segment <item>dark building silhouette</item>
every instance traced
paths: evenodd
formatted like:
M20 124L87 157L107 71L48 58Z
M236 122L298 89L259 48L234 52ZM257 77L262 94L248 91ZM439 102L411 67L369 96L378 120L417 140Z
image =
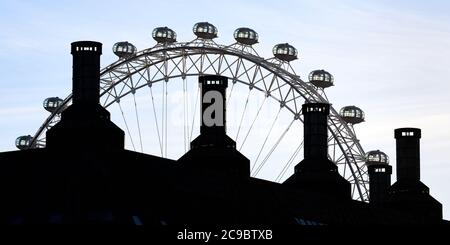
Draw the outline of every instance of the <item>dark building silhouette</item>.
M420 181L420 146L421 130L416 128L400 128L395 130L397 161L397 182L392 185L389 189L389 196L388 201L391 206L398 209L403 209L409 213L415 214L422 222L427 223L442 217L442 205L429 194L429 188Z
M203 76L199 78L199 84L201 87L201 96L202 100L201 107L201 118L200 135L191 142L191 150L178 160L182 168L193 173L202 173L209 174L212 172L232 178L238 177L247 179L250 175L250 161L236 149L236 143L226 133L226 98L227 78L218 76Z
M302 105L302 112L304 116L304 160L299 163L295 168L294 174L285 181L283 184L311 192L321 193L330 197L351 199L351 190L350 183L343 178L338 172L338 168L332 161L328 159L328 131L327 124L330 107L329 104L317 103L311 103Z
M340 176L335 165L327 157L327 118L329 111L329 104L303 104L305 148L305 159L296 166L294 175L281 184L250 177L250 161L236 149L236 143L226 135L226 99L227 78L216 76L201 76L199 80L202 91L202 121L200 135L192 141L190 151L176 161L130 151L124 149L124 132L110 121L110 114L99 103L99 64L102 47L101 43L85 41L72 43L73 67L73 104L63 111L61 121L47 132L47 147L42 149L29 149L0 153L0 191L2 198L0 213L0 224L43 224L98 223L163 225L170 224L290 224L305 225L328 224L444 224L441 204L431 197L426 186L420 182L419 149L420 129L399 129L395 130L398 158L397 165L398 181L390 187L391 168L386 164L369 164L371 195L371 204L350 199L350 184Z

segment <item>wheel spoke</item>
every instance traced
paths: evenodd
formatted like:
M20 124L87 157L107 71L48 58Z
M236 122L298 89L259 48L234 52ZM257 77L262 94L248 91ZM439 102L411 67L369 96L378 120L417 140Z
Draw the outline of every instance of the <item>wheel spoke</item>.
M130 132L128 125L128 124L124 115L124 113L122 107L119 100L118 102L117 100L118 106L119 104L119 109L120 109L123 120L129 137L132 144L133 150L136 151L136 150L133 139Z
M237 133L235 139L236 142L238 139L239 134L241 129L242 124L248 104L251 91L250 89L248 93L248 94L244 107L241 117L239 126L238 127Z
M289 169L296 158L297 156L300 152L303 146L304 142L303 139L301 142L289 159L287 163L285 165L280 173L275 180L275 182L278 182L282 180L283 178L288 169Z
M195 99L194 111L192 121L190 134L189 139L189 144L192 140L192 135L193 135L195 119L197 111L197 106L200 99L199 96L200 90L200 86L197 91L197 93Z
M183 123L184 147L184 151L186 154L187 150L187 129L188 131L187 124L187 104L186 87L186 80L184 77L183 82Z
M244 139L239 149L240 152L245 143L255 123L260 113L260 112L262 109L267 97L265 97L258 110L255 117L252 122L250 127L246 134Z
M140 123L138 112L136 100L135 95L133 92L133 97L135 112L136 119L138 131L140 144L141 150L141 152L145 151L143 149L143 145L141 132Z
M276 122L277 121L282 108L280 108L272 124L264 141L256 158L252 166L250 171L252 172L262 152L269 137L273 129Z
M229 103L229 102L231 98L234 88L234 87L236 83L233 81L232 86L230 90L230 93L228 97L226 103L227 108Z
M159 127L157 115L155 105L153 93L151 84L149 87L150 89L152 105L154 117L155 122L156 126L156 129L158 137L159 145L160 145L161 157L163 157L163 147L161 139Z
M168 143L168 139L167 135L168 131L167 127L168 125L168 105L168 89L167 82L168 81L164 82L165 88L165 93L164 110L165 121L164 119L165 127L164 126L165 132L164 130L165 137L165 157L167 157L167 153L168 149L167 147Z
M285 130L281 135L269 152L260 164L253 175L253 176L257 176L260 171L272 154L278 146L281 141L284 137L291 127L295 120L294 118Z

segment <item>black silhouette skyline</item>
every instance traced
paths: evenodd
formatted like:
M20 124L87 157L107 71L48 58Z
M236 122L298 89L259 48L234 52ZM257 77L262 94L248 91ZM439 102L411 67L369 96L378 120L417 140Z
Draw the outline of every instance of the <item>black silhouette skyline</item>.
M365 122L355 126L356 134L365 152L379 149L390 157L393 174L391 182L395 183L396 169L394 128L415 127L422 129L421 148L421 179L430 189L430 193L444 205L444 218L449 219L450 193L446 190L450 183L450 170L446 161L449 148L450 130L445 130L450 122L450 101L447 95L450 85L447 81L450 52L450 38L448 13L450 4L445 1L333 1L289 1L265 2L251 1L244 4L235 0L228 1L221 6L219 12L214 2L183 1L175 0L156 4L152 1L133 0L128 4L141 7L126 7L122 4L82 1L77 3L40 1L4 1L0 3L0 15L2 30L0 61L1 65L0 114L1 130L0 152L16 150L14 142L18 136L29 135L33 137L50 113L42 108L43 99L51 97L66 98L71 92L71 58L68 54L68 44L75 40L95 39L103 42L102 68L119 60L110 48L117 42L128 41L141 50L157 45L152 38L152 28L166 26L176 32L178 42L189 42L195 38L192 29L194 23L207 21L218 27L216 43L227 46L233 44L233 31L240 27L248 27L257 32L260 41L253 46L261 57L270 59L273 46L280 43L288 43L298 49L298 59L290 63L305 82L311 70L325 69L335 77L335 85L326 89L332 108L339 109L353 104L365 111ZM111 114L112 121L125 132L126 149L133 150L129 135L134 137L136 152L141 150L137 137L132 104L125 104L132 96L128 96L122 100L127 107L127 118L132 134L128 134L116 103L106 108ZM144 152L160 156L150 115L141 113L142 125L150 125L143 130ZM279 147L257 177L274 181L281 170L273 159L290 158L289 153L277 154ZM228 111L228 134L240 146L242 141L235 138L235 116L241 108L234 106L236 87ZM170 144L180 140L169 133L168 158L177 159L189 148L189 144ZM252 148L262 142L250 138L241 152L255 164ZM295 165L302 160L303 149L281 180L290 176ZM196 92L197 77L188 77L192 92ZM172 102L170 112L181 111L179 102ZM145 112L149 105L138 100L139 112ZM137 92L138 98L148 95L148 87ZM169 113L169 123L181 123L181 118L177 121ZM302 140L303 126L294 129ZM198 135L199 127L194 125L193 138ZM229 79L228 95L231 90L232 76L227 75ZM170 79L169 86L182 81ZM246 86L237 86L239 90L246 91ZM160 83L153 90L159 93ZM183 136L179 130L174 136ZM259 132L265 128L255 127ZM290 132L286 138L295 136ZM277 106L275 101L267 101ZM339 164L339 172L344 171Z
M305 159L296 165L294 174L283 183L276 183L250 177L250 161L236 149L235 142L226 135L226 99L227 78L219 76L200 76L202 121L200 135L191 142L191 149L177 161L135 152L124 149L124 131L111 122L109 112L99 104L99 84L101 43L88 41L72 42L71 51L73 58L73 104L63 111L60 122L47 131L47 147L40 149L29 149L1 153L0 189L4 196L3 207L0 211L0 222L4 224L43 224L100 223L157 225L178 224L295 224L300 225L337 224L449 224L442 217L442 205L430 195L428 187L420 181L420 146L421 130L416 128L400 128L395 130L397 149L397 181L390 186L391 167L382 161L373 161L369 166L372 201L368 203L352 200L349 183L338 174L337 168L327 157L327 119L330 105L321 103L303 104Z

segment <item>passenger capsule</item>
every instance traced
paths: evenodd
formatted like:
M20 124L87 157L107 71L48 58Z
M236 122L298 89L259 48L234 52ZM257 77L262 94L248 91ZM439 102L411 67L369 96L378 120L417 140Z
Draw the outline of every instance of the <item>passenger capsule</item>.
M385 165L389 164L389 157L383 152L379 150L374 150L376 151L369 151L366 155L366 165Z
M58 97L48 97L50 98L45 99L43 103L43 107L48 111L52 113L63 104L63 100Z
M277 58L281 60L289 62L294 60L298 58L297 57L298 53L296 48L291 45L287 43L282 43L284 44L278 44L274 46L273 51L273 55Z
M252 45L258 43L258 34L253 30L252 29L243 27L244 28L239 28L235 30L234 35L235 40L240 43L243 44L248 45Z
M125 58L131 56L137 52L137 51L136 47L132 44L126 41L122 42L118 42L114 44L113 49L114 54L118 56L120 58Z
M31 144L32 139L33 139L31 135L27 135L25 136L21 136L16 139L15 143L17 148L21 150L24 150L29 148Z
M177 35L176 34L173 30L167 27L158 27L153 30L152 35L153 39L159 43L172 43L176 42Z
M334 85L334 79L332 75L328 72L324 70L314 70L316 71L312 71L309 75L309 82L318 87L322 88L326 88Z
M213 39L217 37L218 30L217 29L215 26L207 22L199 22L194 25L193 30L194 34L199 38L208 39Z
M348 123L353 124L357 124L363 122L364 122L365 116L363 111L359 108L355 106L344 106L340 111L340 115L343 120Z

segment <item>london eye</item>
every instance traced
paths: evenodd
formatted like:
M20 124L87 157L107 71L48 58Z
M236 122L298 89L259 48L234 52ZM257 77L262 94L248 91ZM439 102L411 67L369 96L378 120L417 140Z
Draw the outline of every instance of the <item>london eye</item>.
M176 32L166 26L153 29L152 36L157 43L149 48L139 51L131 42L125 41L117 42L112 50L118 59L101 70L100 78L101 104L111 112L113 120L123 128L126 133L126 148L133 150L168 158L176 159L189 150L189 143L198 132L199 118L199 92L197 77L204 75L218 75L226 77L232 82L227 92L228 123L227 134L236 141L236 148L251 160L251 176L281 182L287 178L287 173L302 159L301 152L303 145L302 129L303 119L301 111L303 103L330 103L325 91L329 87L335 85L333 75L327 71L320 69L310 72L305 82L290 64L298 59L298 50L288 42L275 45L272 51L273 57L265 58L260 56L254 46L260 41L257 31L244 27L238 28L234 33L235 43L224 45L218 43L214 40L218 35L218 28L207 22L199 22L192 27L195 35L193 41L183 42L178 41ZM364 201L369 200L369 187L366 160L367 156L356 135L354 125L364 121L364 112L356 106L345 106L340 111L330 106L330 114L328 119L329 141L329 157L338 167L340 174L351 183L353 199ZM72 103L72 95L68 94L63 100L55 96L47 98L44 102L44 107L50 114L34 134L19 137L15 145L20 149L45 147L46 131L59 121L61 112Z

